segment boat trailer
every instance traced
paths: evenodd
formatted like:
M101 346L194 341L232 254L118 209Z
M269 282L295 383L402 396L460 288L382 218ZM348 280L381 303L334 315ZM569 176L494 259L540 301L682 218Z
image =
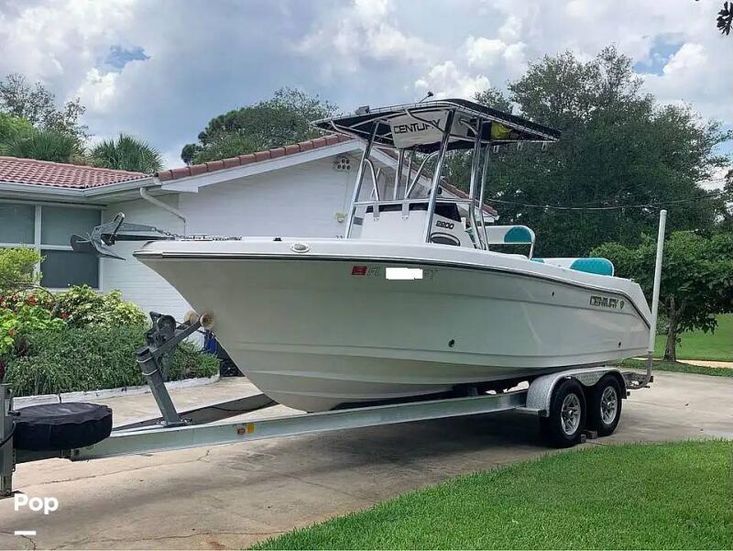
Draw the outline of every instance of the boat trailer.
M44 437L39 441L24 436L23 412L38 406L31 406L14 411L10 385L0 384L0 498L13 495L13 474L18 464L52 458L61 458L77 461L226 444L331 431L506 411L511 410L535 415L546 420L553 416L551 400L563 381L572 381L590 390L601 381L612 378L620 388L618 411L620 416L620 399L627 397L631 389L647 387L652 376L629 372L623 373L614 366L571 369L537 377L524 389L501 389L515 382L496 382L496 389L484 394L478 387L469 386L458 389L454 397L385 404L228 423L219 421L278 405L264 394L258 394L178 412L164 383L167 359L177 345L207 323L206 316L179 324L170 316L151 313L153 328L146 333L147 346L137 351L137 361L160 411L160 416L111 428L111 410L102 405L78 404L109 411L108 419L94 419L80 437L90 436L94 440L74 447L63 445L65 437L47 438L59 424L50 422L43 430ZM109 423L107 431L101 435L96 428L105 422ZM75 403L52 404L62 409ZM80 441L74 436L69 441ZM595 436L592 431L584 434Z
M392 403L227 423L221 421L276 405L268 396L259 394L178 412L165 385L167 360L178 344L203 327L210 328L214 320L205 313L178 324L172 316L151 313L152 327L146 334L146 346L137 351L137 361L160 411L160 416L112 428L112 411L105 406L80 403L59 403L51 416L26 418L28 411L43 406L31 406L14 411L12 393L8 384L0 384L0 498L13 495L13 474L18 464L52 458L63 458L76 461L227 444L272 438L514 410L538 416L544 433L556 446L572 446L585 438L611 434L616 428L621 412L621 400L628 397L631 390L646 388L653 381L652 366L661 277L663 246L667 211L661 210L658 234L652 305L652 321L646 361L646 373L623 372L616 366L581 367L538 376L529 382L528 388L518 388L515 381L494 381L492 385L460 386L451 397ZM111 243L122 226L124 218L118 218L108 228L104 243ZM128 226L128 231L145 235L149 227ZM79 237L79 246L94 246L87 243ZM64 414L72 420L64 424Z

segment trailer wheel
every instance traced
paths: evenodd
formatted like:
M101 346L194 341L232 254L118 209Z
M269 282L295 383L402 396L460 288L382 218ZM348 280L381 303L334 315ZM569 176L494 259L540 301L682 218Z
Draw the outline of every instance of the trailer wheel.
M19 450L38 451L55 451L90 446L106 438L111 434L112 424L112 410L106 406L88 403L68 402L30 406L18 409L15 425L14 447Z
M599 436L608 436L614 432L619 422L621 413L622 402L622 398L621 386L615 376L607 374L589 391L589 427L597 431Z
M570 447L580 442L583 429L585 428L586 410L586 403L583 388L576 379L567 379L558 383L553 392L550 404L549 416L540 418L542 432L550 445L561 448Z

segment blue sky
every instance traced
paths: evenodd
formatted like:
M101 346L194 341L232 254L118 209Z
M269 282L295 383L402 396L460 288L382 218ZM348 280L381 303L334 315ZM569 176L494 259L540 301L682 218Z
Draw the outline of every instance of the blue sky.
M644 77L647 89L664 102L688 102L705 117L717 118L730 126L733 122L733 55L733 38L722 38L714 27L718 0L477 0L189 0L182 2L175 0L0 0L0 74L18 71L47 84L61 99L79 96L88 109L84 119L98 140L123 132L143 137L162 151L169 166L178 165L181 146L192 141L210 118L230 109L265 99L282 86L296 87L325 97L347 110L363 104L375 105L420 99L428 89L437 94L468 97L490 85L501 87L521 75L532 60L568 49L583 57L590 57L611 42L635 60L635 70Z
M684 44L684 41L679 34L658 34L653 38L647 55L643 58L635 63L634 70L641 74L652 74L660 76L664 75L664 68L667 64L672 56L676 54Z

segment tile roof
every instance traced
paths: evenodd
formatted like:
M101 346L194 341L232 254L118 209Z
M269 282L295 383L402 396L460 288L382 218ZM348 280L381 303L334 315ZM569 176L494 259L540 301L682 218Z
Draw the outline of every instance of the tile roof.
M307 151L343 142L350 141L354 138L333 134L285 146L252 153L231 158L166 170L156 173L159 180L163 182L231 168L250 164Z
M0 156L0 182L27 184L75 189L85 189L99 187L111 184L145 179L151 176L143 173L109 169L20 158ZM278 158L352 140L354 138L333 134L293 144L230 158L161 171L154 174L161 182L173 180ZM462 198L469 198L465 192L444 181L440 185L450 193ZM495 216L496 212L490 205L484 204L483 210ZM379 149L396 160L396 155L393 151L381 148Z
M103 186L116 183L143 179L150 176L143 173L52 162L21 158L0 156L0 182L7 183L28 184L75 189L85 189Z

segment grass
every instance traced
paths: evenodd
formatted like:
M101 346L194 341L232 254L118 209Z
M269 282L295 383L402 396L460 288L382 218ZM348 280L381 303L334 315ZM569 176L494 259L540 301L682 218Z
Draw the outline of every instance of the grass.
M733 362L733 314L726 314L717 316L718 326L714 333L705 333L701 331L688 332L681 335L682 341L677 347L677 353L678 359L699 360L728 361ZM656 357L663 357L666 336L660 334L656 339L655 353Z
M541 459L451 480L438 486L404 495L361 512L334 519L260 543L254 549L424 549L580 548L706 548L733 549L733 508L731 504L731 462L733 443L726 441L690 442L668 444L606 446L549 455Z
M670 361L655 360L653 370L707 375L725 377L733 377L733 369L729 368L711 367L699 366L682 363L668 362ZM644 370L646 369L646 364L645 360L628 359L621 363L622 367Z

